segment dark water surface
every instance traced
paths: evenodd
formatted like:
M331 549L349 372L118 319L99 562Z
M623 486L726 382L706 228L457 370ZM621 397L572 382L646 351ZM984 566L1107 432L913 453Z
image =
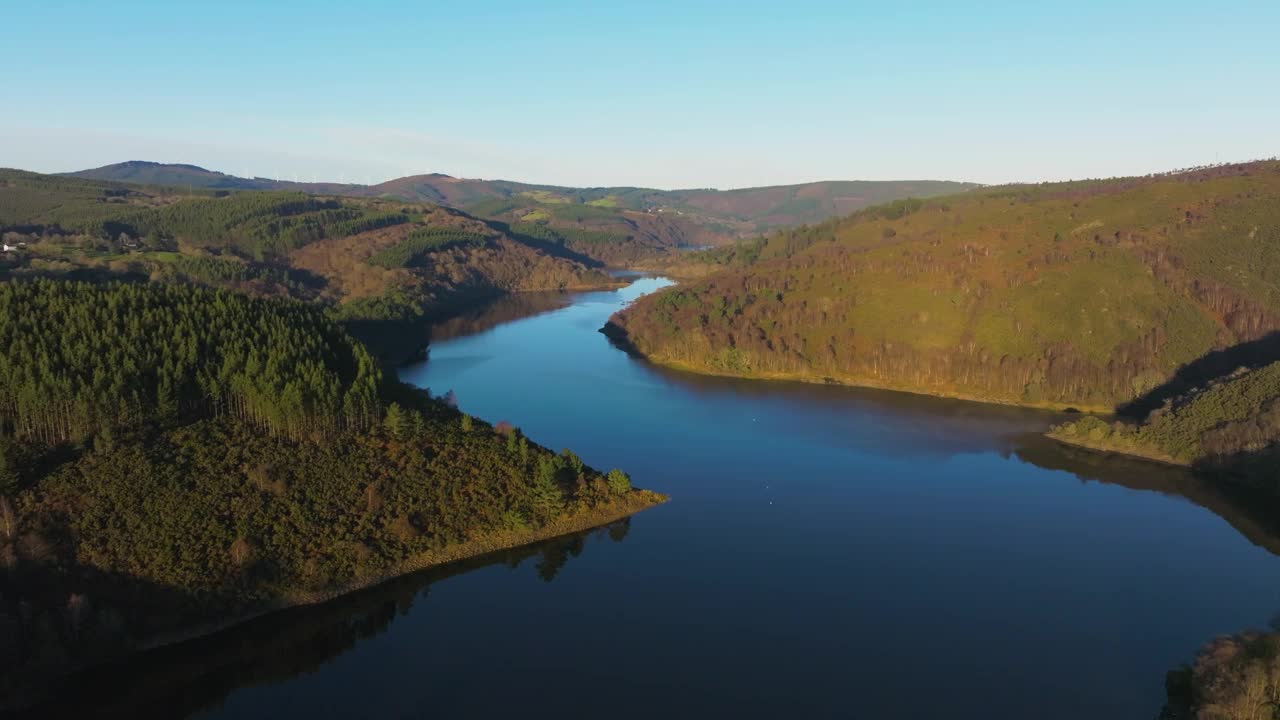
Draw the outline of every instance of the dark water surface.
M1151 719L1162 705L1164 673L1216 634L1262 625L1280 608L1280 541L1267 508L1181 471L1059 448L1035 435L1056 417L1043 413L873 391L704 378L656 369L615 349L597 330L623 303L664 283L642 278L623 291L511 299L436 330L429 362L402 370L402 378L438 393L454 390L463 410L491 421L508 420L545 445L571 447L593 466L626 468L636 484L668 493L673 501L611 528L404 579L321 607L282 613L214 638L158 653L86 682L101 711L196 715L200 717L762 717Z

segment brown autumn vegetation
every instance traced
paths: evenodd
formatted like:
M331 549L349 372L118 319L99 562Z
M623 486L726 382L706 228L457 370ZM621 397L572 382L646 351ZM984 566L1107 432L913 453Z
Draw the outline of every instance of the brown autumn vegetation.
M1181 367L1214 350L1257 340L1280 327L1280 162L1262 162L1153 177L991 188L951 197L891 203L811 227L782 232L730 249L706 253L694 261L720 264L722 270L704 279L643 298L612 319L608 332L655 361L710 373L860 384L998 402L1110 411L1161 386Z
M1192 665L1170 672L1166 682L1169 700L1161 716L1161 720L1272 720L1280 716L1280 633L1245 632L1239 635L1217 638L1202 649Z

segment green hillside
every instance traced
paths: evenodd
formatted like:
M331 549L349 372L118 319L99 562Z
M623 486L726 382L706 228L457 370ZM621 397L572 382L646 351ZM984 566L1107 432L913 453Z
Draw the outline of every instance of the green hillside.
M552 453L507 425L492 426L384 376L367 351L321 310L291 300L257 299L225 291L154 283L98 284L42 280L0 284L0 517L0 638L0 690L7 698L85 663L107 660L165 638L199 633L264 610L323 599L409 570L602 524L662 501L662 497L632 488L621 470L603 474L585 466L572 452Z
M1280 162L1261 162L1152 177L989 188L951 197L894 202L810 227L780 232L730 250L710 252L701 259L720 270L704 280L645 297L615 318L607 330L638 352L663 363L711 373L869 385L1008 403L1107 410L1143 397L1174 378L1175 371L1212 351L1255 341L1280 328Z
M1101 450L1137 455L1167 462L1228 471L1263 485L1269 490L1280 491L1280 395L1280 360L1256 369L1242 369L1227 377L1167 402L1152 412L1141 423L1109 422L1091 416L1055 427L1049 436L1061 441Z
M423 202L466 210L473 215L512 224L538 225L555 234L591 233L601 237L590 243L555 242L586 259L617 266L649 261L682 247L714 245L777 228L816 222L903 197L929 197L972 189L974 184L939 181L840 181L729 190L699 189L669 191L634 187L577 188L506 181L456 178L438 173L403 177L368 186L331 183L304 183L237 177L194 166L132 161L68 174L85 179L220 189L281 190L314 194L387 199L415 203Z
M373 358L317 308L293 302L264 303L233 293L205 291L182 285L122 284L111 286L41 280L0 284L0 344L6 356L0 371L0 430L20 440L56 445L120 431L152 418L174 419L205 414L229 416L267 432L295 437L327 436L346 429L363 429L376 421L381 374Z
M263 178L245 178L206 169L195 165L144 161L127 161L96 168L64 174L70 177L101 181L225 190L296 190L324 194L341 194L361 186L339 183L315 183L293 182Z
M153 185L192 185L203 188L224 189L279 189L273 181L242 178L188 164L169 164L144 161L129 161L69 174L75 177L92 180L124 182Z
M263 296L287 296L332 307L365 341L376 342L379 353L410 354L414 347L389 346L381 340L414 335L381 324L439 318L479 299L512 292L610 286L613 282L591 260L564 248L508 232L501 223L489 223L456 210L418 202L324 196L295 191L220 190L121 183L0 170L0 237L20 251L0 254L0 277L79 277L85 279L132 279L212 285Z

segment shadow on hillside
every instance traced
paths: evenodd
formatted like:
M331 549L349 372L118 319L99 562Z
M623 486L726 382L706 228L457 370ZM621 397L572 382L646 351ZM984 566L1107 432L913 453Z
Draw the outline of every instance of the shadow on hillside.
M25 279L49 279L88 282L98 284L113 282L145 283L149 281L149 274L132 270L127 272L114 271L104 267L93 267L75 266L77 267L41 269L25 268L20 272L15 272L9 269L0 269L0 280Z
M1117 413L1131 419L1141 420L1168 400L1229 374L1242 367L1255 368L1280 360L1280 332L1272 332L1262 338L1211 352L1181 367L1170 380L1142 396L1120 407Z
M329 282L325 277L310 270L283 265L270 265L275 269L283 273L292 281L302 288L312 292L318 292L326 288Z
M602 528L458 562L406 576L314 606L306 606L273 613L209 636L151 650L127 659L72 674L52 683L43 702L25 709L18 717L100 717L104 718L183 717L220 702L238 688L281 682L299 675L312 672L366 640L386 632L397 619L408 614L416 601L427 598L431 584L484 567L505 565L511 569L536 558L535 572L542 581L551 582L570 559L580 555L592 534L621 543L630 527L629 517Z
M462 289L443 300L433 303L423 315L415 318L366 318L346 320L343 324L351 334L387 367L396 367L403 364L423 359L426 349L432 338L432 329L437 324L458 316L477 306L486 304L504 296L504 291L488 286L475 286L468 289Z
M531 291L504 295L466 310L436 323L430 328L430 342L436 343L459 337L475 335L508 323L561 309L572 303L574 293L563 291Z
M79 668L108 662L137 651L147 637L195 624L208 617L216 598L198 598L182 590L129 576L85 567L68 567L53 559L56 547L66 542L47 529L40 535L27 534L15 544L1 548L7 567L0 579L0 716L5 708L24 705L38 698L51 684Z
M485 220L487 224L512 238L516 241L554 257L578 262L589 268L597 269L604 268L607 264L591 257L571 250L560 244L537 238L513 231L509 223L495 220Z

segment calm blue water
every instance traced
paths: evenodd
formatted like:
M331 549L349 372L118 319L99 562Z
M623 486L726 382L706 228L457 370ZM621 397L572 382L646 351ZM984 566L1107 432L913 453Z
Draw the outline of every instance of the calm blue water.
M1262 625L1280 608L1280 541L1257 506L1174 470L1060 449L1036 437L1053 415L874 391L700 378L656 369L617 350L597 330L626 302L665 283L643 278L624 290L495 308L491 317L543 312L473 334L441 339L486 324L480 316L439 329L427 363L403 369L401 378L440 393L453 389L463 410L491 421L508 420L545 445L574 448L592 466L625 468L636 484L670 494L673 501L612 529L403 581L325 607L277 615L235 634L150 660L173 677L119 690L118 708L146 703L204 717L766 717L1151 719L1163 703L1163 674L1214 635Z

